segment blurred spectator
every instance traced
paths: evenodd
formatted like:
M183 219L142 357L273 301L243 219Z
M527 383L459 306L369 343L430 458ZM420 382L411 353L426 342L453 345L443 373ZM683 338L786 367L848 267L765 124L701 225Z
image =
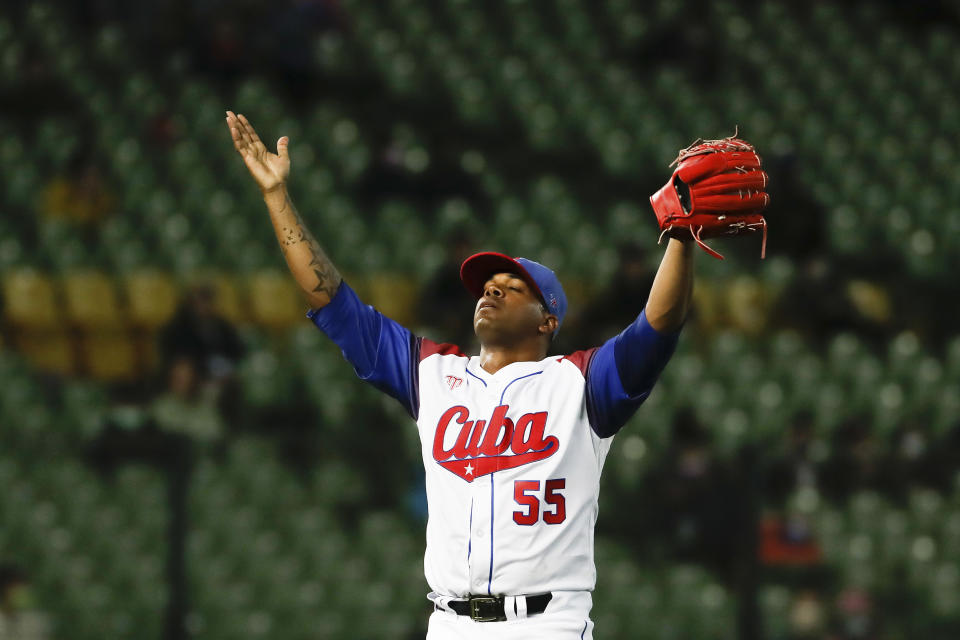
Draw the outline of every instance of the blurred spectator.
M791 421L781 444L783 451L770 455L765 466L764 477L765 502L769 505L783 506L787 498L797 490L806 487L815 487L817 478L816 463L812 456L811 447L814 433L813 416L809 411L800 411Z
M785 255L798 262L804 261L825 251L825 207L811 195L811 189L799 178L799 161L796 155L788 153L783 155L764 156L764 169L769 176L770 184L776 186L767 215L769 222L774 220L768 248L772 255Z
M465 289L460 279L460 267L464 260L475 252L474 239L465 231L454 231L447 242L448 249L446 259L437 269L432 277L421 290L421 298L419 304L420 321L432 329L436 329L436 341L455 343L466 351L470 350L475 340L472 321L476 302Z
M894 290L891 313L895 314L896 326L885 336L888 340L894 332L907 328L915 332L932 345L943 348L957 333L957 324L956 319L960 314L960 296L956 296L956 281L950 276L938 281L923 281L901 274L895 275L885 275L883 279L884 285Z
M700 85L713 86L722 75L719 70L720 60L714 55L709 46L711 30L706 17L710 15L710 4L703 0L690 0L686 3L684 12L671 12L672 20L664 22L663 29L644 38L637 39L637 43L629 53L635 61L637 70L652 73L665 67L679 67L690 73Z
M173 146L181 137L183 133L183 128L182 124L174 114L166 110L162 110L152 117L147 123L147 129L146 133L153 146L165 151L170 150Z
M217 312L216 305L216 295L214 287L205 283L191 287L171 321L161 330L160 344L163 355L169 362L181 357L189 358L196 364L198 374L202 382L220 382L231 378L234 374L238 361L244 356L245 348L235 327Z
M746 275L741 275L732 279L727 288L726 297L726 316L731 326L739 332L752 336L759 336L767 330L771 308L773 307L772 294L759 279Z
M764 518L760 526L760 537L759 556L763 566L798 567L809 567L818 565L822 558L821 550L814 539L811 523L803 514L792 513L784 517L772 515Z
M926 442L927 447L923 462L919 463L922 468L922 477L941 492L947 494L953 491L960 491L960 476L957 471L960 467L960 420L958 420L941 436ZM918 428L922 429L925 422L919 421L910 423Z
M41 213L46 217L63 219L78 223L97 223L111 212L115 203L115 198L96 162L82 153L77 153L70 159L65 173L50 180L44 188L41 197Z
M728 577L732 575L741 533L743 501L732 473L721 464L712 448L709 434L697 420L692 412L682 411L675 417L670 445L657 469L652 471L647 484L648 493L643 502L653 508L647 515L660 529L660 534L672 543L675 559L691 562L700 562Z
M24 116L28 118L42 118L50 114L57 116L67 111L75 111L76 105L75 98L59 86L55 66L51 64L50 57L39 44L24 39L22 55L7 59L15 66L6 67L3 77L3 96L2 109L5 116ZM4 18L15 12L6 10L9 0L4 5Z
M635 243L629 243L618 246L619 264L608 286L598 294L567 323L569 328L560 334L559 339L578 348L598 346L620 332L635 320L644 307L652 285L655 272L649 265L647 248Z
M163 431L182 433L203 444L211 444L222 438L224 431L223 420L218 409L215 389L201 386L194 361L186 357L179 357L172 362L168 369L167 384L166 390L151 403L150 414L156 425Z
M262 49L271 61L271 69L283 75L285 87L293 90L302 89L313 85L309 78L315 73L313 50L314 39L317 33L336 24L336 2L329 0L289 0L284 7L277 7L272 2L267 29L258 31L263 39ZM279 47L274 45L278 42L283 42L285 46Z
M880 444L868 417L858 415L848 419L836 432L831 455L821 467L820 475L822 492L831 499L842 503L852 492L876 488L883 482L886 471Z
M873 599L869 593L862 589L856 588L848 588L839 594L836 600L831 632L828 636L829 640L872 640L880 637L879 628Z
M821 594L816 589L801 589L794 594L788 614L789 620L790 640L818 640L823 639L827 624L828 613Z
M815 339L843 331L854 331L874 344L883 344L891 331L891 321L889 295L881 281L882 274L871 273L872 282L855 277L853 266L827 254L812 254L798 264L797 275L779 297L779 302L771 315L771 322L774 326L794 328Z
M905 499L911 490L920 486L945 492L950 491L957 460L956 434L947 433L940 441L932 441L929 426L931 419L928 412L922 412L907 419L893 431L889 439L890 446L883 462L884 470L881 489L893 497Z
M219 14L213 21L206 35L208 40L204 43L206 50L199 56L209 64L212 70L227 77L234 77L242 71L244 66L244 35L242 26L235 20L234 16Z
M50 638L50 624L47 616L36 607L31 585L26 573L19 567L13 564L0 564L0 640L45 640Z
M236 328L217 311L215 290L212 285L200 283L191 288L171 320L160 332L159 341L165 371L170 369L173 362L186 357L193 363L199 386L210 389L209 393L216 397L223 417L232 424L240 415L239 384L236 375L236 369L246 350Z

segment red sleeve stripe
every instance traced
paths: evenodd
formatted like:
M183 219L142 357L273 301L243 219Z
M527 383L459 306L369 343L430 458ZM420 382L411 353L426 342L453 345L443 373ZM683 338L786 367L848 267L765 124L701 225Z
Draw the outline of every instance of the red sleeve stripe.
M432 355L454 355L460 357L468 358L469 356L461 351L461 349L456 345L448 343L437 343L426 338L421 338L420 353L420 362Z
M598 348L596 347L590 349L578 351L558 359L561 360L568 360L578 367L585 379L586 377L588 368L591 360Z

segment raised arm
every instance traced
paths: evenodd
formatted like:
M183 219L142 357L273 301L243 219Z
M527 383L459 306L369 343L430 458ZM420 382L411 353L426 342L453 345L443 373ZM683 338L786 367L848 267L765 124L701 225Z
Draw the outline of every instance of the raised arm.
M587 412L593 432L604 438L614 435L646 399L675 350L681 328L689 307L692 290L693 244L671 238L652 285L647 303L642 313L619 334L609 339L600 347L575 354L569 358L585 373L587 385Z
M646 319L655 330L661 333L672 333L680 329L688 313L692 294L693 280L693 258L694 246L692 242L686 242L671 238L655 277L645 309Z
M270 153L244 115L226 111L226 120L236 149L260 189L268 209L272 225L290 271L304 292L311 307L318 308L326 306L333 298L340 286L342 277L300 217L288 193L286 184L291 165L288 150L289 139L285 136L277 140L277 154Z

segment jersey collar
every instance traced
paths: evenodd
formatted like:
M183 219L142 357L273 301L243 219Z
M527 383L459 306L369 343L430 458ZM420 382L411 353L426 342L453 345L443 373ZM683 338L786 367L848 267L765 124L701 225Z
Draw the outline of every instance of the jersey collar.
M508 380L542 370L545 361L550 359L549 357L541 361L522 361L514 362L503 367L496 372L492 374L486 371L481 365L480 360L480 355L470 357L467 368L470 373L486 382L488 381L492 382L504 380Z

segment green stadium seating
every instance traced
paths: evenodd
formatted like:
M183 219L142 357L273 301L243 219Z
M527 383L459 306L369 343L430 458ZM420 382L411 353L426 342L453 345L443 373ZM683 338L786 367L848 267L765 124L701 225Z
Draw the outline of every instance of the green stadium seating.
M617 266L611 238L651 244L655 236L644 195L622 186L644 183L696 135L723 135L735 124L767 154L796 153L799 181L826 211L830 256L856 262L880 250L894 256L906 277L948 283L960 247L955 133L960 112L949 90L960 77L957 34L940 24L914 31L874 3L791 5L763 1L746 21L735 2L712 2L700 17L715 36L723 76L746 81L718 95L687 70L667 63L640 66L634 58L691 9L687 3L664 0L642 10L624 0L564 1L551 11L526 3L372 3L342 2L350 28L315 34L311 60L325 83L315 104L297 106L265 75L215 82L189 64L191 53L175 48L164 62L139 64L136 37L118 22L83 29L55 4L31 3L20 17L0 17L0 86L12 96L24 87L33 50L49 68L53 89L76 101L77 110L0 123L0 161L7 169L0 201L0 267L5 275L36 266L51 281L82 268L103 269L115 287L145 266L162 269L170 281L185 282L205 268L229 274L234 287L246 292L253 274L284 267L266 215L244 169L230 151L222 118L226 107L249 114L270 147L280 134L293 138L293 191L304 217L357 288L373 291L399 272L407 289L428 280L443 262L446 236L469 225L494 248L543 260L586 289L605 283ZM420 562L422 531L390 510L367 513L362 507L375 489L350 462L321 460L301 483L262 440L232 445L226 459L202 459L191 495L191 628L201 637L402 637L413 634L426 612ZM57 374L55 384L6 351L0 353L0 431L9 447L0 453L1 552L35 564L38 596L72 638L157 636L161 627L165 513L163 479L155 472L124 468L112 480L95 475L79 460L76 446L99 433L111 400L107 385L62 375L78 369L65 334L28 342L4 337L4 343ZM960 424L960 337L936 351L919 334L903 333L878 352L856 333L829 333L816 341L783 330L758 341L728 332L693 347L684 343L656 390L610 453L607 476L623 490L637 490L667 445L675 412L691 406L710 430L718 453L728 460L746 444L776 447L796 411L813 412L817 446L826 448L848 418L868 414L880 448L889 448L899 427L917 423L935 447ZM879 494L857 493L846 508L820 501L808 510L839 583L891 587L900 574L937 619L954 620L960 598L958 496L914 488L902 506ZM733 592L690 567L654 567L601 539L595 620L603 637L733 637ZM313 412L326 438L348 437L352 409L372 401L333 346L302 318L287 340L253 329L253 348L239 371L245 407L265 412L300 400ZM94 234L40 215L42 189L82 145L92 145L118 203ZM422 178L457 157L481 194L446 194L438 199L366 193L363 179L380 164L386 139L403 148L402 169ZM773 583L760 590L768 633L783 638L792 592ZM766 286L783 291L798 277L791 263L769 261L758 277ZM150 138L152 117L170 111L178 131L169 150ZM697 265L717 281L744 268L732 255L727 262ZM263 323L235 296L231 318ZM363 511L355 530L344 530L339 509ZM373 600L396 614L372 617L357 604ZM36 468L21 461L39 449L53 455ZM442 136L431 130L436 113L443 113ZM375 101L355 89L375 86Z

